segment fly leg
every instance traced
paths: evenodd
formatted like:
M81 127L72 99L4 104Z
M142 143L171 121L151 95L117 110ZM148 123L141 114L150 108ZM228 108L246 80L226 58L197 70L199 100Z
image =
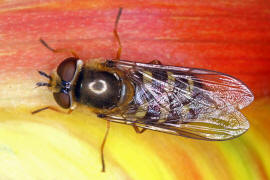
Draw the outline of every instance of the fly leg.
M55 53L67 53L67 52L72 54L74 57L79 59L79 57L73 50L67 49L62 48L64 49L55 49L49 46L44 40L40 38L40 41L42 44L43 45L48 49L51 51Z
M105 172L105 166L104 153L104 149L107 138L109 133L110 126L110 122L111 121L107 120L107 127L105 135L102 142L100 152L101 150L101 156L102 168L102 172Z
M64 111L62 111L52 106L48 106L34 111L32 112L31 113L31 114L35 114L48 109L61 113L65 114L69 114L74 110L70 109L66 112Z
M107 127L104 138L103 139L100 150L101 154L101 156L102 170L100 171L105 172L105 168L106 170L105 166L104 151L104 149L106 142L109 132L110 126L110 122L111 121L107 120ZM104 114L97 114L97 117L100 118L104 118L107 116Z
M120 60L120 58L122 50L122 46L119 35L118 34L118 23L120 19L120 17L122 13L122 8L119 8L119 10L115 21L114 28L113 32L118 44L118 48L116 53L116 57L115 60ZM105 65L107 67L114 67L115 64L114 64L113 60L106 60Z
M118 43L118 49L116 55L116 60L119 60L121 55L122 49L122 47L119 35L118 34L118 24L120 17L122 13L122 8L119 8L119 10L116 18L113 32L116 39Z
M136 133L141 134L147 129L145 128L139 129L138 125L137 127L136 124L134 124L132 125Z

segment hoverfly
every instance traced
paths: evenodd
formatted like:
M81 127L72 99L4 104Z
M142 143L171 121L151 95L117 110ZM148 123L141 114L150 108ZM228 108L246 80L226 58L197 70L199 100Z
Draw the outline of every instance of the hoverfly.
M249 127L248 120L238 111L251 103L254 98L253 94L243 82L229 75L209 70L183 67L179 67L162 65L157 59L147 64L128 61L120 60L121 48L121 42L117 31L117 27L122 11L120 7L115 23L114 34L118 42L119 46L115 60L109 60L101 61L93 60L88 63L84 63L77 54L72 51L73 56L67 58L58 65L57 69L49 75L39 70L39 74L49 79L49 83L37 82L36 86L47 86L52 92L55 100L60 107L67 110L69 114L78 107L82 106L97 114L98 117L107 120L107 130L101 148L102 171L105 172L105 167L103 151L108 132L109 132L110 122L114 122L131 125L137 133L143 133L146 129L202 140L227 140L237 137L246 132ZM41 43L50 50L57 53L65 51L64 49L52 49L45 41L41 39ZM43 110L48 109L59 111L57 108L48 106L32 112L34 114Z

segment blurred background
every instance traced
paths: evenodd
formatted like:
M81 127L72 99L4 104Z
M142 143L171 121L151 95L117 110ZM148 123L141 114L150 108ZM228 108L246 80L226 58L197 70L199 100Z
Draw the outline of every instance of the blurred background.
M270 179L270 118L270 2L257 0L247 1L240 0L216 1L207 0L199 1L192 0L186 1L149 0L139 1L96 1L80 0L76 1L52 0L37 1L33 0L19 1L0 1L0 179L47 179L167 179ZM245 82L255 95L255 101L242 111L250 123L250 129L239 138L222 142L206 142L150 131L137 135L131 127L118 124L111 124L111 129L105 149L106 173L101 173L100 147L106 128L106 122L92 114L73 113L68 115L50 111L45 111L31 116L31 111L50 105L56 105L50 92L45 88L35 88L35 83L44 79L38 75L37 69L49 73L65 58L70 54L55 54L42 46L38 39L43 38L52 48L65 48L72 49L85 61L95 58L112 59L116 57L117 43L113 35L114 23L119 7L123 7L123 12L118 25L118 31L123 46L121 59L139 62L147 62L157 59L167 65L193 67L213 70L232 75Z

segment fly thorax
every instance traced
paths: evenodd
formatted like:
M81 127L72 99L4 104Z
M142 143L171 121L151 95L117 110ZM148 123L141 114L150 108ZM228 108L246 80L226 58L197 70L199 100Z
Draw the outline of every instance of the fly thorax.
M117 106L121 96L122 86L121 80L114 74L110 73L106 71L98 71L91 69L83 68L80 73L74 87L75 100L80 103L93 107L103 109L111 109Z

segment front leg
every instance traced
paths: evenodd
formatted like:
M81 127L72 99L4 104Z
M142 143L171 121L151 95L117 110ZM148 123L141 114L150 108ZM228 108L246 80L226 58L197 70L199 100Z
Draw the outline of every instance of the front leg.
M42 45L43 45L48 49L54 53L66 53L67 52L72 54L75 58L79 59L79 56L75 53L76 52L70 49L64 49L66 48L59 49L55 49L49 46L44 40L40 38L40 41Z
M74 109L70 109L66 112L67 111L62 111L59 109L55 107L51 106L48 106L34 111L32 112L31 113L31 114L35 114L45 110L49 109L53 111L65 114L70 114L73 110Z

